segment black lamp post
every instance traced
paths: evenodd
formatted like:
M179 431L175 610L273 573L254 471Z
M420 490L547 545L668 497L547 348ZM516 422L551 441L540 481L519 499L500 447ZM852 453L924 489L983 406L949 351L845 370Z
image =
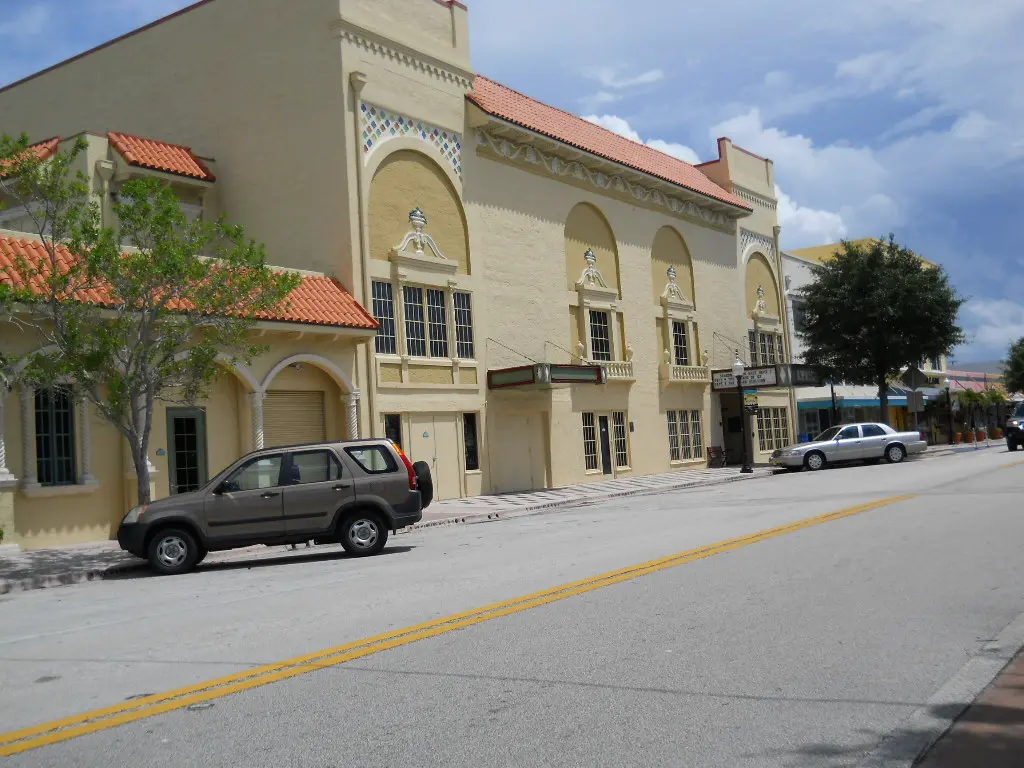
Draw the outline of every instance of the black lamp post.
M944 381L947 396L948 416L949 442L950 446L954 444L953 421L953 409L951 395L951 380L947 377Z
M741 469L741 473L748 474L753 472L750 459L748 458L750 449L748 445L747 415L745 406L742 379L745 367L740 358L737 349L736 359L732 367L732 372L736 379L736 385L739 402L741 424L742 444L742 454L743 464Z
M829 384L830 384L831 406L831 422L830 426L836 426L839 422L836 397L834 385L835 383L834 379L830 379Z

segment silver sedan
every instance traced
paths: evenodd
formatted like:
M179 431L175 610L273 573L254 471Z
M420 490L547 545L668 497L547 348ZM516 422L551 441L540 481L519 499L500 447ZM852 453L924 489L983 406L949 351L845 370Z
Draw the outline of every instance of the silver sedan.
M813 471L819 470L830 464L858 461L876 461L884 459L890 463L900 463L906 456L923 453L928 445L918 432L898 432L888 425L879 423L861 423L832 427L816 437L812 442L793 445L774 451L770 460L771 466L791 470L806 468Z

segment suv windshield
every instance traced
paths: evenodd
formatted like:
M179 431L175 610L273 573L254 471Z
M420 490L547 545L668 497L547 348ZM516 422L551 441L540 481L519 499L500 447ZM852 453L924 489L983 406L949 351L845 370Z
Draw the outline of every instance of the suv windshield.
M1015 411L1012 418L1024 418L1024 402L1020 402L1017 406Z
M834 440L836 436L842 427L833 427L820 434L815 438L815 442L820 442Z

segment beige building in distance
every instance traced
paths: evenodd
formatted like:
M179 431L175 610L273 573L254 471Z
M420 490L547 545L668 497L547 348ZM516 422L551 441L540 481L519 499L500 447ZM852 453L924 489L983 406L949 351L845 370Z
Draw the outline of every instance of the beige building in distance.
M337 310L328 313L314 291L292 303L291 316L259 325L271 351L249 370L227 374L185 422L166 413L167 429L154 436L155 493L158 497L192 487L250 448L349 435L386 435L433 468L437 496L443 500L707 466L707 446L722 446L736 462L741 458L740 402L730 370L738 350L758 388L759 415L752 420L754 459L759 462L793 434L791 390L786 388L788 348L772 164L721 139L718 159L695 167L529 98L471 71L467 8L454 0L204 0L145 28L0 90L0 132L27 132L35 141L93 130L84 164L105 211L127 173L156 173L177 189L191 216L227 214L267 247L272 264L302 271L308 284L331 287ZM12 540L29 548L110 536L133 497L123 478L132 466L114 436L87 408L74 406L73 443L103 441L103 462L83 469L80 449L63 479L37 491L39 455L26 435L47 398L16 390L8 396L4 442L25 450L8 450L0 522ZM2 348L16 353L31 345L3 332ZM18 229L16 212L1 227Z

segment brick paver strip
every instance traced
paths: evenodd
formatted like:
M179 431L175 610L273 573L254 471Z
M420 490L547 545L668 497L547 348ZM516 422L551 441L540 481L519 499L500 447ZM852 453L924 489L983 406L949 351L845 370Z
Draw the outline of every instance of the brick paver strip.
M1024 764L1024 650L1022 650L967 710L918 765L922 768L1021 768Z

